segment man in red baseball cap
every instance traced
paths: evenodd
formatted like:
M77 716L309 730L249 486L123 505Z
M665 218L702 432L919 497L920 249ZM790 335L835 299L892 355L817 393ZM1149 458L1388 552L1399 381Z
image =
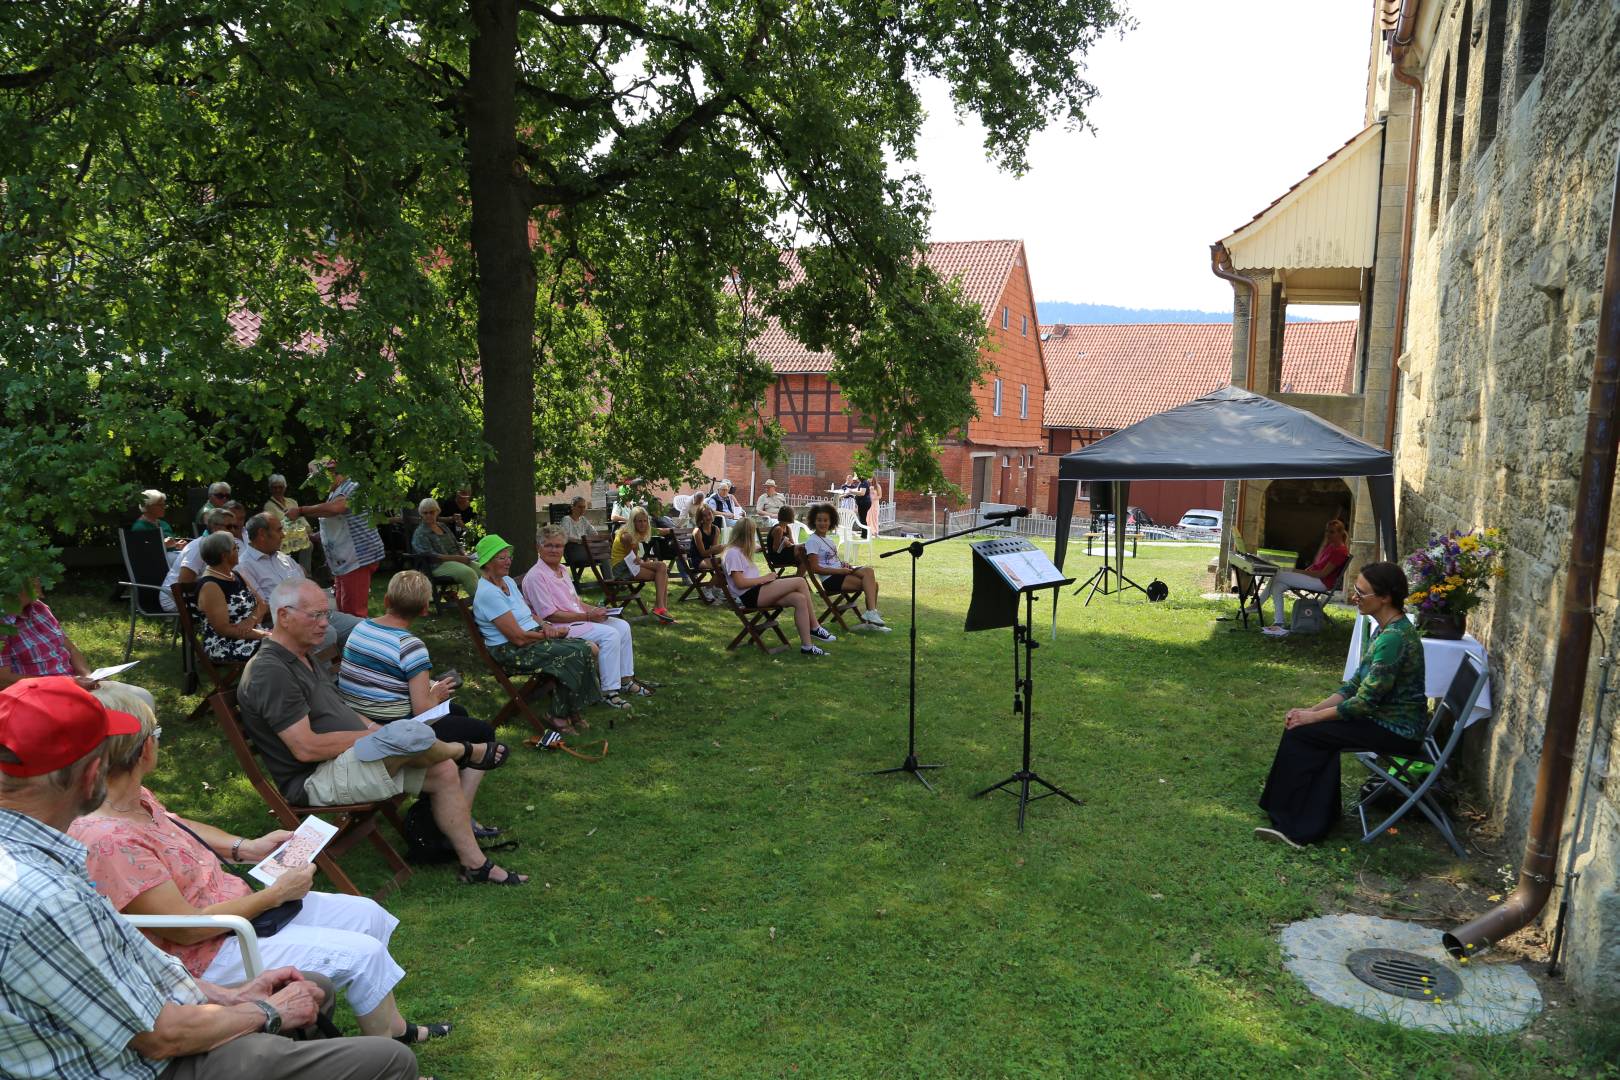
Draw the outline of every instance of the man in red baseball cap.
M45 677L18 682L0 690L0 863L8 868L0 880L0 1067L5 1076L93 1080L219 1080L256 1077L341 1076L361 1080L409 1080L418 1076L414 1055L398 1042L379 1037L297 1042L275 1036L285 1026L289 1032L310 1026L331 992L289 966L272 970L237 988L194 980L179 961L158 949L121 917L93 887L86 873L86 848L65 834L73 819L98 807L107 794L102 747L108 736L139 733L143 724L130 714L107 709L71 677Z

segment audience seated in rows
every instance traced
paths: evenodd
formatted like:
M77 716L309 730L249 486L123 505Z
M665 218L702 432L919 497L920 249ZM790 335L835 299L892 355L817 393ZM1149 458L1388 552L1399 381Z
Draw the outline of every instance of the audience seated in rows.
M143 782L157 766L161 730L149 708L129 694L104 688L95 693L106 707L129 713L141 723L139 732L109 737L105 743L106 799L99 808L74 820L67 834L87 848L87 868L96 889L120 912L139 915L238 915L256 923L260 955L266 967L289 967L324 975L346 994L363 1034L392 1037L409 1044L448 1034L449 1024L406 1025L391 992L405 974L386 949L398 920L369 898L311 891L316 864L285 870L274 883L257 893L223 863L254 864L266 858L294 834L280 829L249 839L170 813ZM202 928L145 931L149 940L181 961L191 976L226 985L247 979L238 937L223 930Z
M697 502L692 509L694 524L691 536L692 561L696 567L720 572L724 543L722 532L717 522L714 509L703 502ZM719 592L719 587L703 586L701 592L707 602L714 605L723 604L724 598Z
M495 865L480 849L457 773L458 765L490 770L503 764L509 751L503 743L441 742L427 724L408 719L380 726L364 718L344 703L334 686L313 665L310 657L322 639L327 613L324 593L307 580L288 580L277 587L269 599L275 626L245 670L238 689L243 723L269 773L290 803L321 806L382 801L403 793L429 793L434 821L454 848L461 863L460 879L467 883L520 884L528 879Z
M268 613L268 603L236 571L240 549L227 533L213 533L197 541L205 568L200 578L193 610L199 619L201 648L210 660L221 663L246 663L269 632L262 627Z
M721 559L726 587L733 598L744 608L791 607L801 644L800 651L806 655L826 655L824 651L814 641L835 642L837 638L818 623L813 610L814 601L807 582L800 576L781 577L775 572L758 573L753 558L757 548L757 527L751 519L744 517L732 529Z
M465 596L471 597L477 590L478 575L471 558L464 550L455 534L440 520L441 506L435 499L427 498L417 504L421 520L412 537L411 548L414 554L432 559L431 577L437 580L453 582Z
M786 497L778 492L776 481L772 479L767 479L764 484L764 493L760 495L756 503L756 510L760 518L764 521L778 521L781 510L787 507Z
M870 566L849 566L842 561L836 539L828 535L838 528L838 511L829 504L817 504L809 510L807 523L813 532L805 540L804 546L811 572L821 577L823 586L830 592L862 592L865 609L861 617L863 622L874 628L888 629L877 608L878 585L875 568Z
M368 616L370 579L385 555L383 540L367 515L350 506L359 484L339 470L339 463L333 458L318 458L309 463L310 476L324 478L329 488L323 503L302 508L304 513L319 520L322 546L328 566L333 576L337 610L362 619Z
M247 541L236 571L267 601L276 587L287 580L308 580L307 572L284 549L284 525L278 513L266 511L250 518L245 529ZM333 609L332 601L328 600L329 613L327 627L317 651L323 651L344 641L360 620L352 615Z
M187 542L185 538L177 536L165 518L167 506L166 496L161 490L149 489L141 492L141 514L130 526L131 531L152 530L159 532L164 549L168 553L171 564L178 556L178 552L184 548Z
M361 715L382 725L417 716L448 700L460 681L453 671L436 680L431 675L431 659L424 643L410 632L413 621L425 615L431 603L432 587L428 577L417 571L401 571L390 580L384 599L385 615L359 623L344 645L337 686L342 701ZM495 742L495 730L490 723L471 717L459 703L450 700L448 713L431 724L437 737L445 742ZM469 812L486 771L462 765L458 778ZM485 839L500 835L502 829L473 822L474 837Z
M16 614L0 614L0 624L15 628L13 633L0 635L0 688L31 679L57 676L70 678L87 691L96 689L98 685L126 686L150 707L156 707L153 698L146 690L123 683L98 682L89 678L93 668L65 632L44 600L44 592L36 579L18 594Z
M201 555L202 536L188 543L181 553L180 558L172 563L162 583L159 599L164 611L174 612L175 608L171 588L176 583L189 583L199 579L205 567ZM206 510L207 534L224 533L236 536L233 527L237 524L236 511L223 506Z
M225 508L231 499L232 489L229 483L221 481L209 485L207 499L199 509L193 521L193 530L200 534L207 528L207 517L210 510Z
M568 638L587 640L596 647L600 689L604 702L611 707L621 708L628 704L621 695L650 696L652 691L634 678L634 656L631 627L625 620L609 616L605 607L583 604L562 561L566 534L560 526L548 525L540 530L539 559L523 578L522 593L534 616L539 620L566 627Z
M1371 750L1415 759L1424 755L1420 740L1428 721L1424 650L1419 632L1403 611L1409 585L1401 567L1388 561L1364 565L1349 594L1361 615L1372 617L1378 628L1356 673L1333 694L1312 707L1291 709L1259 804L1268 814L1273 827L1255 829L1255 836L1297 847L1324 838L1337 820L1341 811L1340 756L1344 751Z
M98 809L107 793L106 739L141 734L142 722L131 714L109 710L70 679L48 677L0 689L0 861L9 869L0 878L0 1055L8 1077L200 1080L341 1076L356 1080L408 1080L419 1075L411 1050L379 1036L294 1042L273 1033L308 1028L334 1004L329 981L282 965L236 988L196 979L179 960L153 945L96 892L86 871L86 848L66 834L74 819Z
M664 560L653 558L646 554L646 545L651 541L653 533L650 515L644 507L636 507L630 511L628 521L615 532L610 557L610 573L614 578L651 582L655 589L655 604L652 613L661 623L675 623L675 618L668 612L669 566Z
M1270 636L1284 636L1288 632L1283 623L1285 592L1290 589L1302 589L1310 591L1326 591L1336 586L1350 558L1346 528L1342 521L1334 518L1325 525L1323 541L1313 560L1305 569L1281 571L1272 576L1265 589L1256 599L1256 605L1260 610L1269 598L1274 606L1274 620L1272 625L1262 630Z
M313 576L313 564L314 544L309 523L301 507L286 497L287 485L286 477L281 474L273 474L267 479L270 495L262 509L266 513L273 513L281 518L283 525L283 536L279 551L297 561L305 577ZM268 596L268 590L263 590L262 594ZM248 537L251 542L251 530Z
M570 639L566 626L537 622L518 584L510 576L513 547L496 534L486 535L474 551L482 575L473 602L474 617L485 644L494 658L508 674L547 674L555 679L554 701L546 716L547 725L566 734L576 734L579 727L588 727L581 710L601 700L595 657L598 650L595 643L582 639Z

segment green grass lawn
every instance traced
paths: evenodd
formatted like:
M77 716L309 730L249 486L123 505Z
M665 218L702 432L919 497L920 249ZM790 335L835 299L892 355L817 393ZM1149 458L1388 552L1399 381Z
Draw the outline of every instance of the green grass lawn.
M730 612L685 604L677 627L637 626L638 670L664 689L607 733L607 709L591 713L611 752L599 765L523 749L485 784L477 813L523 843L502 861L535 877L526 890L460 886L449 868L425 868L387 904L402 921L393 952L409 973L397 996L409 1020L455 1020L455 1034L421 1053L424 1070L445 1077L921 1077L1545 1075L1560 1061L1555 1039L1462 1039L1400 1031L1315 1002L1282 967L1274 931L1281 923L1341 908L1358 882L1457 872L1423 823L1365 847L1346 834L1303 854L1255 842L1256 801L1287 707L1315 702L1336 686L1349 636L1343 613L1323 635L1272 642L1212 620L1224 606L1200 599L1210 548L1146 548L1125 566L1134 579L1169 583L1167 603L1100 597L1088 608L1065 594L1050 641L1050 600L1041 606L1035 701L1035 769L1085 800L1079 809L1054 798L1035 803L1021 835L1009 796L969 797L1018 766L1019 725L1012 713L1011 632L963 633L970 562L965 543L929 548L919 583L919 727L922 760L944 762L932 795L909 777L862 775L901 762L906 732L906 558L882 561L883 610L895 633L841 635L826 659L723 651L738 624ZM252 835L272 826L209 722L185 725L177 662L151 625L139 632L132 678L159 695L165 754L151 784L173 809ZM94 665L118 660L125 622L100 579L54 592L54 607ZM439 670L456 665L469 677L463 703L490 717L499 704L452 614L417 624ZM350 860L361 884L379 882L381 863L366 853ZM1078 556L1069 569L1083 579L1097 562Z

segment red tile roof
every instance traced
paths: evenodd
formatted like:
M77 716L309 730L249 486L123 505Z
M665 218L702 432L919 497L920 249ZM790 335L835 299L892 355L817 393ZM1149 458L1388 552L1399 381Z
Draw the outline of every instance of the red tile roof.
M1044 402L1044 427L1118 430L1230 384L1233 346L1231 323L1194 324L1106 324L1041 326L1050 383ZM1288 323L1284 332L1283 392L1306 393L1344 393L1349 385L1356 321Z
M994 240L990 241L949 242L930 244L924 261L944 280L959 280L965 299L979 304L988 323L1015 267L1023 266L1024 252L1022 240ZM826 373L833 367L830 355L809 350L771 318L751 342L754 352L778 374L809 373ZM791 253L787 257L791 267L789 281L795 280L799 271Z

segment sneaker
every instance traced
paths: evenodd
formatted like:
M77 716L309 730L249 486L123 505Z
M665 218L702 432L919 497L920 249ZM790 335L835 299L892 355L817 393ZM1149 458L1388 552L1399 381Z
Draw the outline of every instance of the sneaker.
M1278 830L1266 827L1258 827L1253 830L1254 838L1265 841L1280 843L1298 850L1302 850L1305 846L1293 840L1285 834Z
M886 624L879 612L874 608L863 613L861 617L862 621L876 627L882 627L886 628Z
M811 631L811 636L823 641L830 642L834 642L838 639L823 626L818 626Z
M802 645L800 651L802 655L811 656L823 656L828 655L826 651L815 645Z
M1288 636L1291 633L1289 629L1279 624L1270 626L1263 627L1261 631L1263 635L1272 638L1280 638Z
M674 624L678 621L670 614L666 608L659 607L654 609L652 613L661 623L668 624Z

